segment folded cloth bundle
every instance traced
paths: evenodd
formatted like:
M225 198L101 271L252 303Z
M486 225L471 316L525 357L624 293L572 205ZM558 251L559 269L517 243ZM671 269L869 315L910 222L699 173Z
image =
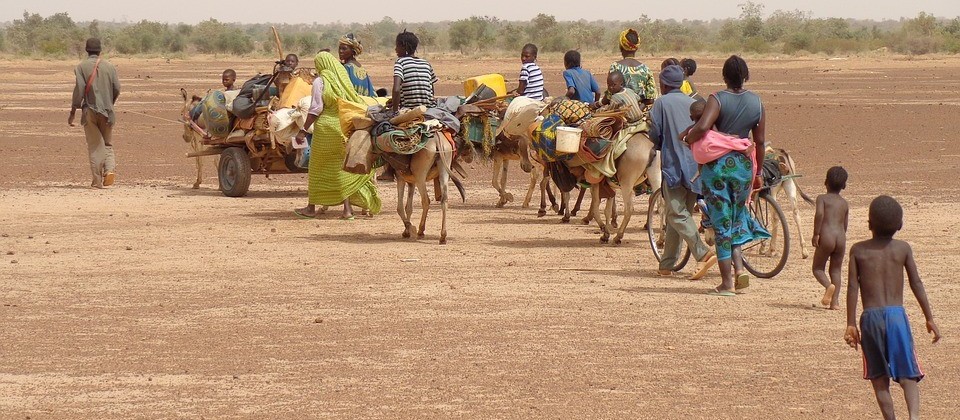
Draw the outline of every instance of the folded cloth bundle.
M585 138L597 138L609 140L615 138L624 125L624 118L616 117L598 117L588 119L580 124L580 128L583 130L582 135Z
M371 131L371 136L378 137L384 133L398 129L387 121L383 121L374 126Z
M427 110L427 107L423 106L419 106L417 107L403 110L396 116L390 119L390 123L396 126L403 126L418 119L422 122L423 117Z
M428 108L423 116L427 119L433 119L437 120L447 128L456 132L460 131L461 121L444 109L438 108Z
M533 131L531 144L539 157L539 161L545 163L557 161L556 152L556 145L557 127L561 126L562 119L559 115L553 114L547 116L540 122L533 124L537 126Z
M613 149L614 141L598 138L589 138L584 140L578 153L574 154L569 154L558 157L558 159L566 163L568 167L576 167L597 162L604 159L607 154Z
M589 138L581 145L581 150L577 155L583 155L587 162L593 162L598 161L604 157L611 149L613 144L612 140L600 138Z

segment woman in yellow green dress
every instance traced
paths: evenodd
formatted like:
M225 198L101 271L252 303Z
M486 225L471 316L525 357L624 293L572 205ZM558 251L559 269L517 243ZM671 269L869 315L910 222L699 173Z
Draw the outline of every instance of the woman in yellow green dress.
M314 60L318 76L314 82L312 92L312 103L305 126L314 125L313 136L310 148L310 160L308 170L308 206L294 211L299 216L305 218L315 217L317 213L316 205L323 207L343 204L343 219L353 219L352 204L373 214L380 213L381 203L376 187L372 179L373 173L362 175L349 173L342 170L345 154L345 138L340 125L338 99L359 103L363 103L353 86L344 66L330 52L319 52ZM306 131L301 131L294 140L302 144L306 135Z

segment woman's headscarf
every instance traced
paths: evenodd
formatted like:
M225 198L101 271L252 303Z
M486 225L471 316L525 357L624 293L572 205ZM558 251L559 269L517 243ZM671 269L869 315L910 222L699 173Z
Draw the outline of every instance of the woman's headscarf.
M621 31L619 38L620 48L625 51L630 52L634 52L638 50L639 46L639 36L637 31L631 28ZM638 40L636 44L632 43L628 38L628 34L632 33L636 36Z
M364 103L353 86L345 68L330 52L322 51L317 54L315 58L315 65L317 72L322 78L324 83L325 97L328 91L334 97L357 103Z
M362 54L363 50L362 44L360 42L353 33L348 33L339 39L339 44L348 46L354 51L354 55L357 56Z

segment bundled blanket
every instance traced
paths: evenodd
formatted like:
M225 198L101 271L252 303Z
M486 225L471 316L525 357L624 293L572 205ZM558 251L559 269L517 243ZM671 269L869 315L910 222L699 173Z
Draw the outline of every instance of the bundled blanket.
M556 145L557 127L561 126L563 120L558 114L552 114L545 117L533 131L531 146L537 153L543 163L555 162L557 160L556 149Z

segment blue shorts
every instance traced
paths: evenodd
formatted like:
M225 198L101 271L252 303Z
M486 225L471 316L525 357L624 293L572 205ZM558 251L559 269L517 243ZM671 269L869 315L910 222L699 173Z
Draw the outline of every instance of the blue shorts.
M924 375L921 370L916 354L911 331L905 311L902 306L888 306L882 307L865 309L860 318L861 341L864 363L864 379L874 379L886 376L898 382L901 378L921 380Z

